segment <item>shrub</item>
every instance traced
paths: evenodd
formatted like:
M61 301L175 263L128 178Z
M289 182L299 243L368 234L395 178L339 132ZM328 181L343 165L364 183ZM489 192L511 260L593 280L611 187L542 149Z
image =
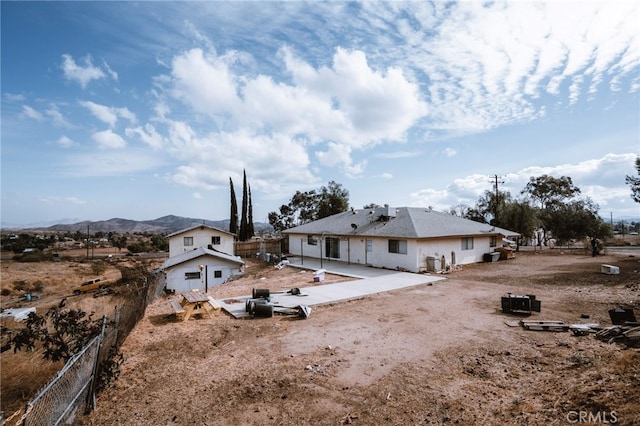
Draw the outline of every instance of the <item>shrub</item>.
M42 292L43 288L44 290L45 284L41 281L39 280L32 284L32 291L37 292Z
M101 275L106 271L106 267L103 262L95 262L91 264L91 269L94 275Z
M24 280L17 280L15 281L14 282L14 289L19 292L24 291L26 291L28 288L28 283Z

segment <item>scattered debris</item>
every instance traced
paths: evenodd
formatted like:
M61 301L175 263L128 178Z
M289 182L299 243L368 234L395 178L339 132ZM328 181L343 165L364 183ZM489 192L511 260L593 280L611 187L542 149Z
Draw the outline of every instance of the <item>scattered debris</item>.
M599 330L599 324L595 323L589 323L585 324L571 324L568 329L576 336L584 336L589 334L594 333Z
M268 289L253 289L253 296L263 296L251 299L247 299L245 303L245 311L254 317L272 317L274 313L282 315L291 315L306 319L311 315L311 308L305 305L300 305L293 307L289 307L281 305L272 304L269 298L270 293ZM299 292L299 288L294 288L285 293L297 295Z
M0 313L0 317L5 318L10 318L18 322L25 320L31 312L36 313L36 307L31 307L29 308L21 308L5 309Z
M111 294L115 294L116 293L114 289L109 287L104 287L99 289L94 293L93 297L95 298Z
M537 300L535 295L519 295L508 293L501 298L502 313L509 313L525 315L531 315L532 311L539 312L541 311L541 302Z
M569 329L569 325L565 324L563 321L547 320L534 321L524 320L519 321L525 329L531 330L544 331L566 331Z
M600 269L601 273L613 275L614 274L620 274L619 267L611 265L606 264L602 264Z
M276 265L274 267L279 270L280 270L290 263L286 256L283 256L282 260Z
M619 306L614 309L608 311L613 325L618 325L622 324L626 322L636 322L637 320L634 313L633 309L629 308L625 308L621 306Z
M633 348L640 347L640 323L636 322L630 322L620 325L615 325L607 327L597 332L595 335L596 339L609 343L621 343Z

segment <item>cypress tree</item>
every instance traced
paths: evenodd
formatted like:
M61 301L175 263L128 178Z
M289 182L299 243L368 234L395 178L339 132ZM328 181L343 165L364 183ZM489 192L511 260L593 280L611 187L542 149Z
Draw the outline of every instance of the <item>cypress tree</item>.
M235 235L239 234L238 233L238 209L236 197L233 182L230 176L229 180L230 184L230 205L231 203L230 212L230 217L229 232Z
M243 170L243 191L242 210L240 224L239 241L246 241L249 239L248 234L248 225L247 221L248 215L248 193L246 177L246 172L247 171Z
M248 238L252 238L255 234L253 221L253 217L251 191L250 185L248 185Z

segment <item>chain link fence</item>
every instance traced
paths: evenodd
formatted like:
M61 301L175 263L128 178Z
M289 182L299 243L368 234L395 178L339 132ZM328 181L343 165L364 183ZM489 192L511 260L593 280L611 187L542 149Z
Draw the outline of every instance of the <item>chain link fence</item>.
M109 371L110 366L109 361L118 350L128 335L143 316L148 303L157 297L161 291L159 275L140 270L131 277L125 277L127 295L120 306L116 306L112 314L103 316L103 325L101 334L92 339L81 351L72 357L58 373L26 406L25 413L17 423L26 426L47 426L73 423L76 418L95 407L95 395L112 376L113 371Z

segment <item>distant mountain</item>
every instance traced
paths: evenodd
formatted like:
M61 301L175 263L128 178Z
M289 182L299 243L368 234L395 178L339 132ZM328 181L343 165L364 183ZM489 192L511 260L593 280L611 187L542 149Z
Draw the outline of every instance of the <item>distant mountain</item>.
M53 231L58 232L87 232L88 228L90 233L101 232L132 233L141 232L170 234L193 226L203 224L223 230L228 231L229 227L229 220L222 220L214 221L168 215L152 220L138 221L119 218L114 218L103 221L83 221L70 224L57 224L46 227L30 227L29 230ZM264 231L272 231L273 229L269 224L258 222L254 222L254 228L256 233Z

